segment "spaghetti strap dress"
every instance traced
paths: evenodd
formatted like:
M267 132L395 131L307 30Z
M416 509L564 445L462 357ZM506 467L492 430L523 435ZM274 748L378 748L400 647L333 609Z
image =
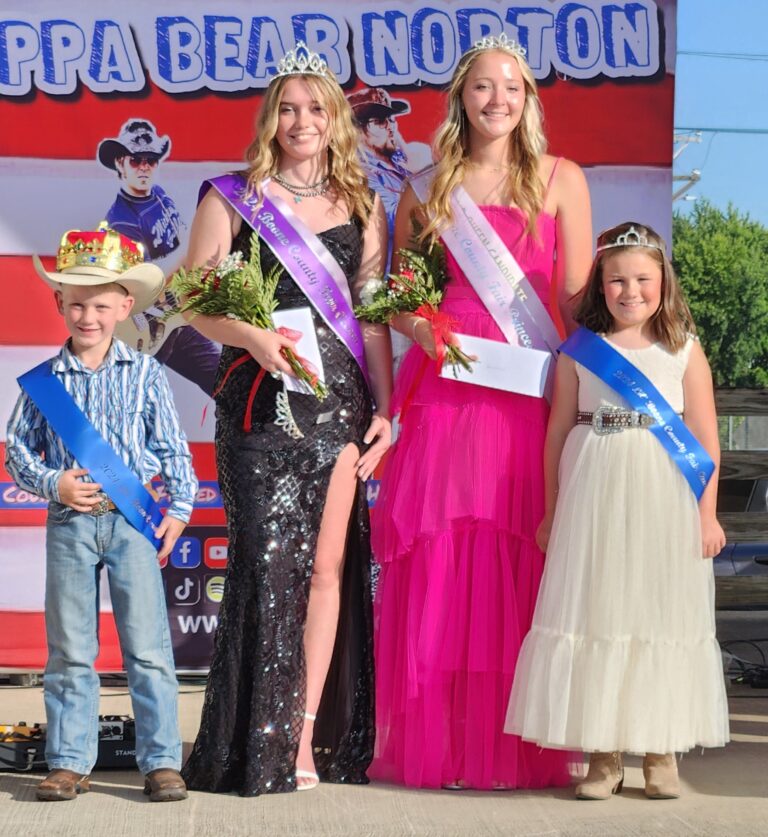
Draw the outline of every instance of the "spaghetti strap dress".
M382 565L375 606L375 647L377 674L377 738L372 777L420 788L459 784L474 788L534 788L570 783L567 754L543 750L503 731L507 704L520 646L530 626L545 558L533 539L544 510L543 448L549 409L545 400L440 377L419 346L414 346L405 357L395 385L395 412L406 406L399 438L390 453L372 518L374 557ZM540 213L535 237L527 232L525 215L515 207L484 206L480 209L510 249L547 309L554 308L553 272L557 230L554 217ZM449 278L441 310L456 319L455 332L503 341L503 335L450 253L446 253Z
M261 367L252 359L226 374L244 350L224 346L219 370L216 415L216 452L218 476L227 517L229 541L227 574L199 733L182 773L190 789L221 792L236 791L245 796L296 790L295 760L305 712L305 666L303 640L313 563L325 498L334 466L345 445L355 443L360 449L372 416L371 394L359 367L344 345L311 307L329 395L322 403L310 394L288 393L287 411L281 382L268 375L263 380L249 409L250 390ZM314 729L313 749L316 767L323 782L364 783L373 748L373 665L370 531L365 486L359 483L350 519L342 579L340 614L334 651ZM354 219L318 235L350 280L356 273L362 256L362 226ZM282 274L276 292L280 309L312 306L288 274ZM249 258L252 229L244 222L231 248ZM273 254L262 240L259 249L265 274L277 263ZM301 436L284 432L290 415ZM244 415L250 410L251 428L244 430Z

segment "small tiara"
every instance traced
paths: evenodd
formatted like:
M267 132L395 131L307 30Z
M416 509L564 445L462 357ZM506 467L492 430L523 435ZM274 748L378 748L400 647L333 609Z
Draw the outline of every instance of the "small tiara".
M314 75L324 77L328 74L328 66L319 54L310 51L305 42L301 40L297 42L294 50L289 50L278 63L276 73L273 78L291 75Z
M657 249L664 253L664 247L649 240L647 236L637 231L634 226L631 226L625 233L618 235L615 241L611 243L601 245L596 248L596 252L617 247L624 247L639 246L649 248Z
M523 59L526 59L526 50L523 46L513 39L509 38L503 31L499 36L488 36L476 41L473 46L469 51L472 52L494 50L501 49L513 53Z

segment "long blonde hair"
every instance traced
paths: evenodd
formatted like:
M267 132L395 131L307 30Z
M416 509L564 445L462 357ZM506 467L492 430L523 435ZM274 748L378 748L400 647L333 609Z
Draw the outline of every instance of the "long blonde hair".
M507 177L509 190L519 208L526 214L528 233L535 234L537 217L544 205L545 190L539 175L539 162L546 149L546 141L543 130L543 115L536 82L526 61L516 51L500 48L491 50L469 50L459 61L447 92L448 115L438 130L434 143L435 155L437 159L428 199L423 208L427 221L419 236L421 242L436 239L443 227L451 221L453 215L450 204L451 192L464 180L469 149L469 126L462 102L462 95L469 71L479 56L488 52L501 52L517 61L525 87L525 103L521 119L511 135L508 161L511 167Z
M649 321L653 336L671 352L675 352L684 346L689 335L696 333L694 322L673 267L667 255L663 239L650 227L637 222L628 221L601 232L597 241L598 251L594 260L587 283L577 298L577 304L573 315L576 322L597 333L612 333L614 326L613 318L607 307L603 290L603 264L609 256L639 249L657 263L661 269L662 283L660 305ZM624 246L615 244L620 236L625 235L632 229L639 236L644 236L650 246L645 247L635 244Z
M306 83L316 100L321 103L328 113L328 172L330 188L349 206L352 215L357 217L366 226L373 207L373 199L368 189L360 187L368 181L357 157L358 133L353 123L351 109L332 71L327 69L325 75L301 74L284 75L274 79L268 87L258 115L255 137L246 152L246 159L249 164L247 179L249 193L261 197L261 182L278 171L280 157L280 148L276 138L279 116L279 107L285 85L291 79L300 79Z

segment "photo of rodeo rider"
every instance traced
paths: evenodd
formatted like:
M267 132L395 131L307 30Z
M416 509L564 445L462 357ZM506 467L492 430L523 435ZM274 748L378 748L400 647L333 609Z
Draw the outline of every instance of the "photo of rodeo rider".
M388 221L390 257L395 213L400 197L402 186L406 178L432 164L430 145L420 142L405 142L399 130L397 118L410 112L410 103L403 99L393 99L385 88L365 88L347 95L359 136L359 155L370 186L377 192L382 201Z
M155 182L161 161L168 157L171 146L170 136L160 136L152 122L142 118L131 118L124 123L117 137L101 140L96 156L101 164L117 173L120 187L114 202L104 217L111 228L144 245L146 260L159 264L168 276L181 261L180 234L186 227L172 198ZM118 329L120 338L137 350L154 355L156 359L199 387L209 396L212 392L221 348L186 324L180 314L163 321L164 313L176 303L173 297L167 293L156 305L144 312L137 311Z

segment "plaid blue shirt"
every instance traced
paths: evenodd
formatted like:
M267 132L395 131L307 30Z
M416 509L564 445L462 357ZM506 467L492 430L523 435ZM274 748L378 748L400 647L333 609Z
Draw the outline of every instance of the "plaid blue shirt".
M172 501L167 513L185 522L190 518L198 484L192 469L191 455L174 406L168 381L160 364L153 358L136 352L115 338L104 361L96 371L85 367L66 345L51 361L52 369L87 418L142 483L147 483L160 472ZM58 483L64 471L81 467L27 395L21 392L8 424L5 467L19 486L49 500L59 502Z

